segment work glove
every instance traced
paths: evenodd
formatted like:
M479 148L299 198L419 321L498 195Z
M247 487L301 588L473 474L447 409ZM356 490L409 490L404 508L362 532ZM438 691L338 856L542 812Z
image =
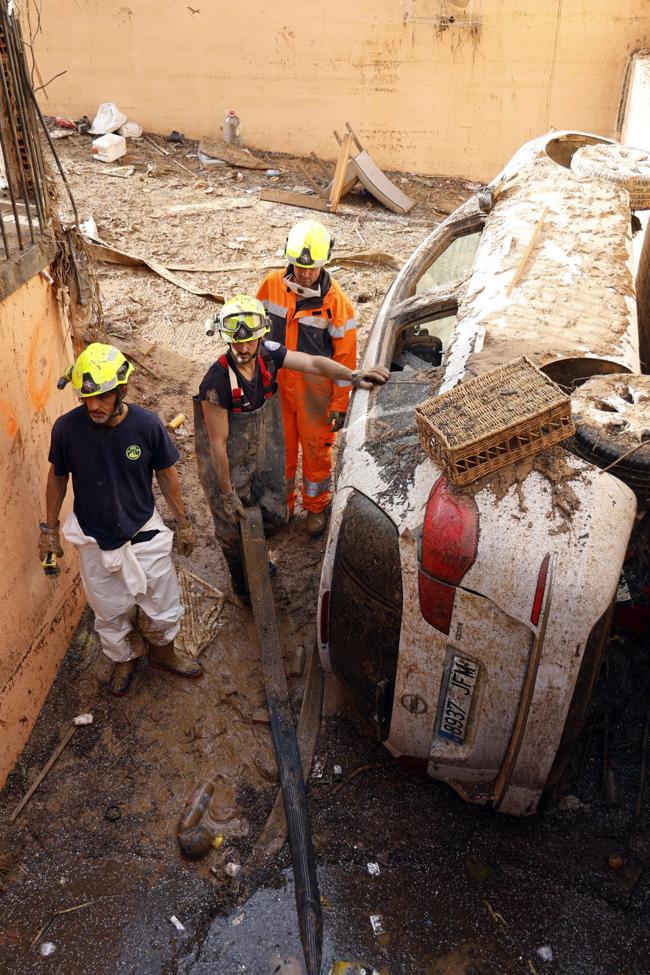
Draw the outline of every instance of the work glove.
M346 416L346 411L341 411L331 410L328 416L328 424L333 433L336 433L341 430L344 424Z
M176 549L179 554L183 556L189 556L192 552L194 548L196 540L193 526L189 516L183 524L175 523L176 537Z
M374 386L384 385L390 376L390 372L386 368L379 366L375 366L369 369L359 370L355 370L352 374L351 380L353 388L357 388L370 389Z
M49 552L53 552L58 559L64 555L61 545L59 531L59 525L58 521L56 527L50 529L45 522L39 524L40 531L38 547L39 559L42 562L46 557Z
M234 490L229 493L221 495L224 513L227 519L234 524L238 525L240 519L244 519L246 515L244 505L237 494Z

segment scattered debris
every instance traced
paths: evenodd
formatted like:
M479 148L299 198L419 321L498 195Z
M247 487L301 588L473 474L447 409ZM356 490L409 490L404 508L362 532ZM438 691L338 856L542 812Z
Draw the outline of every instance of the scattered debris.
M578 797L569 794L569 795L562 795L558 801L558 808L563 811L574 811L583 808L583 803Z
M172 130L170 134L166 136L166 141L170 143L177 144L183 144L185 139L184 134L176 130Z
M381 915L370 915L369 920L374 933L376 936L383 935L385 932L383 925L383 919Z
M175 430L179 428L186 420L186 415L183 413L179 413L174 416L174 418L167 423L166 427L171 430Z
M335 764L333 766L333 775L336 780L340 779L343 773L343 769L341 765Z
M127 116L122 113L117 107L115 103L109 102L100 105L94 120L88 131L91 135L104 135L116 132L119 128L127 122Z
M56 945L52 942L47 941L40 944L40 952L41 956L46 957L51 956L56 950Z
M255 170L268 170L268 163L252 154L249 150L227 143L217 138L204 136L199 143L198 152L210 161L220 161L230 166L237 168ZM279 176L279 169L275 173Z
M324 758L317 758L314 762L311 778L316 779L322 779L326 762Z
M554 954L551 946L547 945L540 947L536 950L536 954L543 960L549 962L553 961L554 957Z
M326 212L330 211L329 203L318 196L311 196L306 194L272 189L265 189L260 194L259 199L265 202L280 203L291 206L300 207Z
M211 848L217 830L207 814L207 810L215 788L214 782L207 780L199 785L191 794L184 808L177 827L177 840L184 855L190 859L200 859L207 855Z
M171 915L169 920L178 932L183 932L187 931L185 927L175 915Z
M303 675L306 658L305 647L301 645L296 648L293 658L290 672L290 676L298 677Z
M610 853L607 859L607 863L610 868L615 871L619 870L623 867L624 863L624 858L620 854L616 853Z
M106 809L104 813L104 819L110 822L118 822L121 818L121 812L120 807L116 804L110 804Z
M88 247L91 255L100 261L130 266L136 266L146 267L175 286L199 297L207 298L222 305L225 300L223 295L196 288L182 281L174 275L164 266L154 259L137 256L110 246L95 238L89 240ZM151 372L153 371L144 366Z
M224 871L229 878L235 879L241 871L241 865L232 861L225 864Z
M368 862L367 865L368 873L372 876L380 876L380 867L378 862Z
M235 917L231 920L231 926L236 926L240 925L245 918L245 914L241 913Z
M505 928L508 928L508 923L500 913L494 910L488 901L484 899L483 903L484 903L487 909L490 916L493 920L501 925Z
M123 136L126 139L138 139L142 137L143 133L142 126L137 122L132 120L128 120L117 130L119 135Z
M93 723L93 715L90 713L84 713L75 717L72 722L76 727L89 725Z

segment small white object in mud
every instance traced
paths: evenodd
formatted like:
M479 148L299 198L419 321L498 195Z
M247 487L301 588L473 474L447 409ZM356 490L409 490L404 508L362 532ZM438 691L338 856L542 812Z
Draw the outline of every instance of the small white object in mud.
M47 957L53 954L56 950L56 945L52 942L46 941L48 942L43 942L40 946L40 953L43 957Z
M169 919L170 921L176 929L176 930L183 933L186 929L185 927L175 915L172 915Z
M237 926L242 923L245 917L246 916L242 913L242 914L238 915L232 919L231 924L231 926Z
M342 766L335 764L333 767L333 773L334 777L338 779L341 778L343 771Z
M326 764L325 759L317 758L314 763L312 773L312 779L322 779L324 770Z
M377 936L384 934L383 919L381 915L371 915L369 918L374 934Z
M76 726L82 726L89 725L93 723L93 715L90 713L84 713L79 715L74 718L72 723Z
M233 862L228 862L225 866L225 873L233 879L237 877L241 870L241 865L237 863Z
M547 945L541 947L537 949L537 954L542 960L550 962L553 961L554 955L551 947Z
M565 795L559 798L558 807L564 811L573 811L583 807L582 801L577 797L573 795Z
M368 862L367 865L368 873L373 876L380 876L380 868L379 863L375 862Z

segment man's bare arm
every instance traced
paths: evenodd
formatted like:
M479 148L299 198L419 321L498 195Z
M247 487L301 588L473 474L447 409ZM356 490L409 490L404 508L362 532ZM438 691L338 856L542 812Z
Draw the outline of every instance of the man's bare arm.
M322 375L334 381L346 381L351 382L353 386L369 389L376 385L383 385L388 379L390 375L389 371L379 365L370 369L353 371L343 364L324 356L314 356L299 352L287 351L283 365L288 368L311 375Z
M220 490L222 494L229 494L234 490L232 485L229 461L227 451L227 442L229 434L229 424L228 411L219 405L203 400L201 404L210 446L210 454L212 465Z
M68 482L68 475L56 475L54 471L54 467L51 463L48 475L46 489L46 523L48 527L53 528L57 526L62 505L66 494Z
M188 520L181 492L179 479L176 469L172 466L155 472L160 489L170 509L176 523L180 526L184 525Z

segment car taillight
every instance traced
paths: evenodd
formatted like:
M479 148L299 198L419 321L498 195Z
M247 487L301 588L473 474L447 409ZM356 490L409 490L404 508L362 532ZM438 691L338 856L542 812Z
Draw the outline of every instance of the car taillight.
M533 606L531 614L531 623L536 627L539 621L547 579L550 561L550 554L546 554L539 571L537 584L533 602Z
M329 606L330 592L326 591L322 594L320 609L320 636L321 644L326 645L329 641Z
M466 495L450 493L446 479L441 476L432 489L427 504L423 528L421 560L418 575L419 602L422 614L428 623L445 634L449 634L455 596L455 588L475 561L478 542L478 510L474 499Z

